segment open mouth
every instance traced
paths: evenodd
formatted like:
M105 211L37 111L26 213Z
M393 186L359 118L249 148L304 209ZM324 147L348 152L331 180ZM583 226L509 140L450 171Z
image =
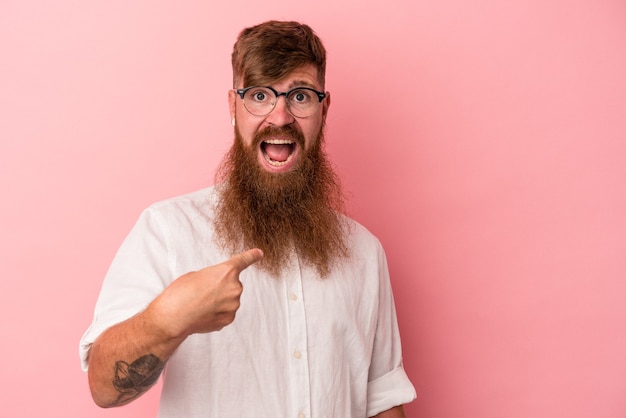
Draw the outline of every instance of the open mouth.
M294 156L296 148L296 144L294 141L285 139L269 139L261 142L261 150L264 157L268 164L274 167L282 167L288 164Z

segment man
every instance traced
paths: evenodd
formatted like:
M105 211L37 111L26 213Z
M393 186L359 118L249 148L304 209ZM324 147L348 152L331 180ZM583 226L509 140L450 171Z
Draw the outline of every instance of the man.
M357 223L341 215L342 201L338 182L323 151L323 129L331 98L325 90L326 49L310 28L299 23L270 21L241 31L232 55L234 87L228 94L236 141L218 171L218 186L156 204L145 210L118 252L105 279L92 324L81 340L81 355L95 403L103 407L124 405L146 392L165 369L159 417L404 417L402 405L414 399L415 392L403 369L399 335L384 252L377 239Z

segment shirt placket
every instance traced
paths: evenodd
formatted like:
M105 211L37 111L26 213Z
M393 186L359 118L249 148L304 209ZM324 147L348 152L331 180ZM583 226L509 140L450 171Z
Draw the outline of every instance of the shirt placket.
M289 344L287 355L289 359L291 379L292 384L291 388L292 412L292 417L297 418L311 418L311 407L310 390L308 353L307 348L306 315L303 296L302 275L302 271L298 266L286 282L286 294L288 310Z

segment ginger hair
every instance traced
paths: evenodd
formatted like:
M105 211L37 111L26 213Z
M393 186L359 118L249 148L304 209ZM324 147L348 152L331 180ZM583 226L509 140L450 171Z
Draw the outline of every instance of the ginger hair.
M294 70L305 65L312 65L317 68L320 83L323 88L325 84L326 58L326 51L321 40L308 25L292 21L276 21L272 20L245 29L241 31L234 46L232 56L233 88L257 85L269 85L285 76Z

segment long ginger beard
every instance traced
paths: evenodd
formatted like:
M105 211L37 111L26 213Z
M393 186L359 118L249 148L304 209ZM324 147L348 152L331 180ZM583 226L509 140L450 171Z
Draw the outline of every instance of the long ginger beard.
M293 264L295 255L304 264L316 268L321 277L326 277L334 265L350 253L345 242L346 228L343 216L343 200L339 181L329 162L323 149L323 131L309 150L305 149L303 135L288 126L281 128L267 128L256 135L251 146L246 146L237 128L233 145L218 169L217 175L219 196L216 208L215 229L220 244L233 254L255 247L263 250L264 256L258 266L277 278L284 269ZM257 155L259 145L264 139L279 132L288 133L300 146L299 162L286 173L269 173L260 166Z

